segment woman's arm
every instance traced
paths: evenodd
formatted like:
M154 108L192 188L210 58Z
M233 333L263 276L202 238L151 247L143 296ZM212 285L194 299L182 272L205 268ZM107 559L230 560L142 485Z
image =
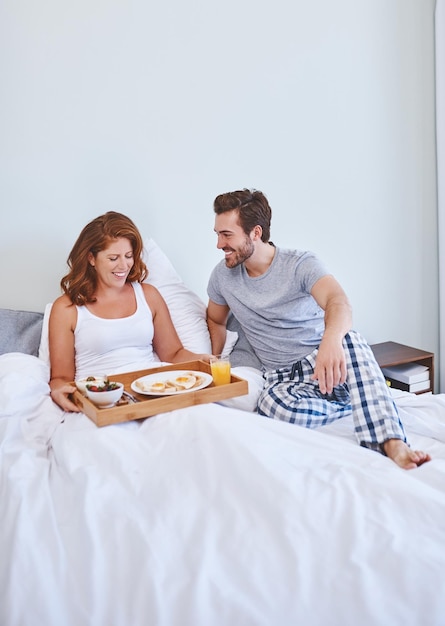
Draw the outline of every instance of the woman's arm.
M51 373L50 378L51 397L64 411L80 412L79 408L67 397L76 390L75 385L71 384L75 376L75 360L74 333L77 317L76 307L72 305L68 297L64 295L57 299L52 306L49 321L49 349Z
M171 318L169 310L165 301L160 293L154 286L144 283L142 285L147 302L152 313L154 330L153 345L154 350L161 360L165 362L174 363L197 359L209 361L210 354L197 354L184 348L179 338Z

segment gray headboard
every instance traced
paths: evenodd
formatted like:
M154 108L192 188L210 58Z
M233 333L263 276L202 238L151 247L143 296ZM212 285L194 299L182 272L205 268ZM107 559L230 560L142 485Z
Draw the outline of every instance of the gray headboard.
M39 348L43 319L43 313L35 312L6 309L0 309L0 354L11 352L21 352L37 356Z

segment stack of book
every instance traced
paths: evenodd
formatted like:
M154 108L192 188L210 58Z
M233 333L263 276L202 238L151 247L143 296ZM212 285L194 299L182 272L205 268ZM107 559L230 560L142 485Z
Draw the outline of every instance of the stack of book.
M382 371L389 386L405 391L416 393L429 390L431 386L430 383L430 375L429 368L420 364L411 363L407 364L396 365L389 367L383 367Z

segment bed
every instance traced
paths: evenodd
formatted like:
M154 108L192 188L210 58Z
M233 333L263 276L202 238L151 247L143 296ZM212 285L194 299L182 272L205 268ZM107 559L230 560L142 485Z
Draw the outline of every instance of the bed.
M303 623L312 626L420 626L445 625L445 394L421 395L393 392L411 443L431 453L432 461L412 471L403 471L384 456L357 446L349 417L315 431L261 417L253 411L262 376L235 322L225 349L231 352L235 370L249 381L249 394L226 402L191 407L132 422L99 428L84 414L66 414L53 404L48 394L47 318L50 305L40 313L0 310L0 440L1 444L0 621L1 626L292 626ZM208 344L204 304L186 286L158 246L151 239L145 243L151 280L163 292L184 345L201 352Z

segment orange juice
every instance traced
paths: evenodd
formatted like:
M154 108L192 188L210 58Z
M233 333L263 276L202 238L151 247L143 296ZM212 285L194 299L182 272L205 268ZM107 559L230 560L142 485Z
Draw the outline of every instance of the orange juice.
M229 360L217 359L211 359L210 362L211 368L211 372L213 379L214 385L222 385L229 384L231 380L231 369Z

